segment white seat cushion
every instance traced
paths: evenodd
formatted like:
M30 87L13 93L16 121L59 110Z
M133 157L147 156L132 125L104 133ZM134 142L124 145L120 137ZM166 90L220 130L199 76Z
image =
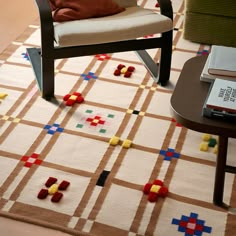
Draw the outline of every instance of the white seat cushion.
M110 16L80 20L58 23L54 23L54 34L55 40L58 46L62 47L83 45L98 44L102 43L126 40L131 39L135 39L147 35L152 34L156 34L168 31L172 29L173 25L172 20L167 17L150 10L142 8L138 6L129 7L123 12Z

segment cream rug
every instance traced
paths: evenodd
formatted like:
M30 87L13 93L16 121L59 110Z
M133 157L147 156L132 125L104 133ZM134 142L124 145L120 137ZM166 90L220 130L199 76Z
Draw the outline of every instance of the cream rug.
M118 236L153 235L157 236L176 235L199 235L229 236L236 235L236 216L212 204L216 154L213 146L204 152L199 149L203 134L188 130L177 123L172 119L170 111L170 98L184 63L191 58L208 52L209 46L189 42L182 39L183 14L184 4L182 0L173 0L175 32L170 86L164 88L156 85L134 52L118 53L106 55L96 55L57 61L56 86L57 103L45 101L40 96L26 52L27 47L39 45L40 32L37 22L29 26L27 30L0 55L0 92L1 96L0 109L0 164L1 168L0 181L0 215L53 228L75 235ZM159 197L150 203L147 195L142 192L147 183L151 184L157 179L163 183L162 190L169 189L167 196ZM226 174L224 202L236 208L236 184L235 175ZM81 93L84 99L83 103L67 106L62 97L75 92ZM130 78L112 75L120 63L127 67L131 66L135 68ZM235 141L230 139L228 158L230 164L236 165L235 156ZM156 1L138 1L148 8L159 10L155 5ZM149 50L154 58L158 50ZM218 138L211 136L213 140Z

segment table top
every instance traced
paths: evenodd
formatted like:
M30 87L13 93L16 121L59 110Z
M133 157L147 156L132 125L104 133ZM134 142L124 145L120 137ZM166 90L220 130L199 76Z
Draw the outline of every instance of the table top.
M185 63L171 98L171 108L172 114L176 121L185 127L195 131L212 134L228 137L236 138L236 122L230 122L224 121L214 118L208 118L202 116L202 109L211 83L200 81L200 76L205 63L208 56L197 56L192 58Z

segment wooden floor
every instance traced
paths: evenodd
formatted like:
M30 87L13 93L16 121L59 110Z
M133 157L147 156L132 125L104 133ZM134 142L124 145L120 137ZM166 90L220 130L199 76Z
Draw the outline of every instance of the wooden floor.
M0 55L9 44L13 41L26 29L28 25L32 23L37 19L38 15L37 9L34 0L0 0ZM0 236L32 236L30 235L38 236L67 236L67 234L49 229L47 229L37 226L21 222L6 218L0 217Z
M13 41L25 30L30 23L37 19L38 15L37 9L34 0L0 0L0 53Z

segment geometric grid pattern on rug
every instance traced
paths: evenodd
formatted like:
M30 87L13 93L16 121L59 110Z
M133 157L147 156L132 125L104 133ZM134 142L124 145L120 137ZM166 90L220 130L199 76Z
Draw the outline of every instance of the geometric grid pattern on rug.
M184 63L191 58L208 52L209 46L185 41L182 36L184 0L173 0L174 18L174 43L170 85L162 87L153 82L151 77L134 52L116 53L58 60L56 62L56 99L50 102L41 98L25 48L39 45L39 25L37 21L32 25L0 55L0 164L1 168L0 183L0 215L15 218L57 229L76 235L116 236L123 235L131 236L152 235L198 235L231 236L236 230L236 216L217 206L212 203L216 155L211 148L204 152L199 149L203 134L186 129L178 124L170 115L170 98ZM165 198L160 197L154 202L149 202L142 191L145 183L151 183L156 179L163 181L169 192ZM226 174L224 201L236 208L236 184L235 175ZM66 107L63 97L74 92L80 92L86 101ZM130 78L113 74L119 64L135 67ZM235 141L230 138L228 157L230 163L235 165ZM139 4L159 12L154 0L139 0ZM159 56L159 50L152 49L150 52L153 57ZM49 178L54 182L45 186ZM42 200L38 198L40 192Z

